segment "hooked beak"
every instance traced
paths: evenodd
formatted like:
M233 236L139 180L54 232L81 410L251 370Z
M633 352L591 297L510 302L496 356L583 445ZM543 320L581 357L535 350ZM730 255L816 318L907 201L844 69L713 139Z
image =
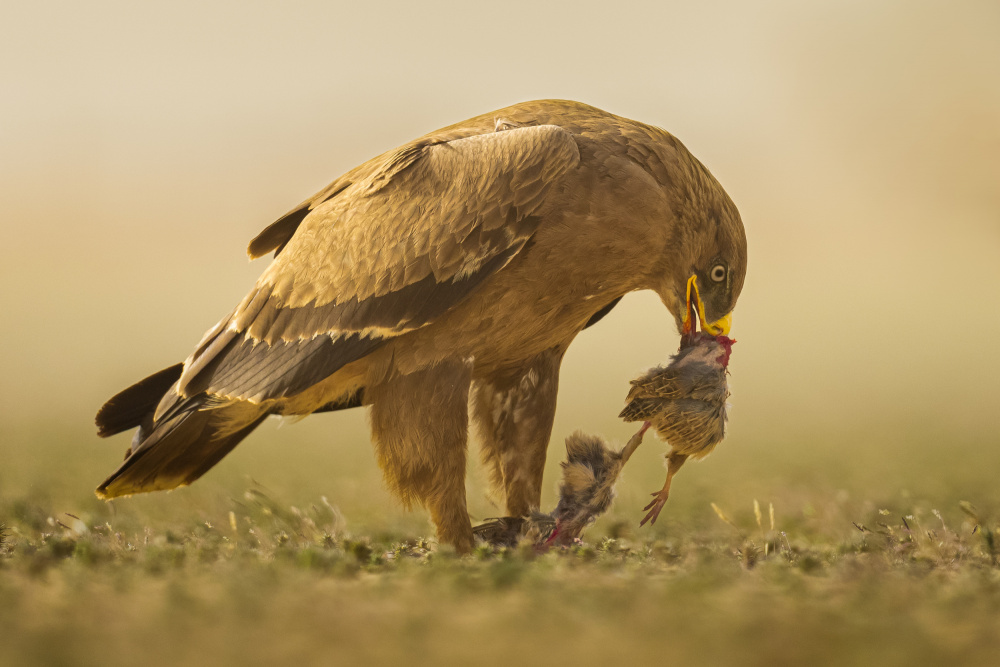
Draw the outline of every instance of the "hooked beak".
M697 317L701 324L702 330L714 336L727 335L731 329L732 317L731 313L726 315L715 322L711 323L706 323L704 304L700 297L697 285L697 276L692 274L687 283L687 294L686 299L687 309L683 324L682 334L686 335L694 332L698 328L694 318L697 311Z

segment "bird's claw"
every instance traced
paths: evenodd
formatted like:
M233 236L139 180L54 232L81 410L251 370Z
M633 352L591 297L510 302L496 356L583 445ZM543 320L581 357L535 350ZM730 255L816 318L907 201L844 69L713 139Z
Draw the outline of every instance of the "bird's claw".
M640 527L644 525L648 522L652 525L656 522L657 518L668 498L668 494L663 493L663 491L652 492L654 500L644 507L642 511L647 511L647 513L640 523Z

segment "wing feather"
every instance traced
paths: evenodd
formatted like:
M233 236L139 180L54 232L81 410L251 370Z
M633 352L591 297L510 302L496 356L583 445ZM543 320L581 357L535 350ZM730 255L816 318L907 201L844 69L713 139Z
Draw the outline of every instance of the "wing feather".
M208 333L185 365L178 387L185 397L203 391L232 398L259 401L295 395L402 333L430 324L473 292L487 278L503 268L524 247L541 222L545 199L553 184L579 164L579 150L572 133L553 125L539 125L495 132L455 127L409 144L360 166L258 235L248 248L252 257L276 249L276 257L241 304Z

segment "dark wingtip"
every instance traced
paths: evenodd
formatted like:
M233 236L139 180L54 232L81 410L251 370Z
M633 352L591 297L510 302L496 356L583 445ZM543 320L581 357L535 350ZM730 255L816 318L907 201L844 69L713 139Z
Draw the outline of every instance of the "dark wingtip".
M95 490L97 497L105 500L142 493L170 490L190 484L215 465L268 416L268 411L264 410L247 418L243 425L235 430L231 430L233 419L226 407L202 410L206 397L198 396L181 402L171 415L156 424L148 434L140 433L142 441L131 449L126 458Z
M620 296L616 298L596 312L591 317L585 325L584 329L588 328L596 324L606 316L620 302L623 297Z
M154 410L161 398L180 377L183 369L183 364L179 363L151 375L115 395L100 408L95 417L99 437L107 437L139 426L143 418Z

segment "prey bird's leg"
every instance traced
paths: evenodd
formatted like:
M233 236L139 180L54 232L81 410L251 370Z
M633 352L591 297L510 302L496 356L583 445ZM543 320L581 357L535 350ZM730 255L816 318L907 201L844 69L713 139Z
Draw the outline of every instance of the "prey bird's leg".
M637 433L633 435L621 451L620 454L622 463L627 462L630 457L642 442L645 433L651 426L651 422L645 421L643 425Z
M667 457L668 469L665 484L661 490L653 493L654 500L642 509L648 512L640 523L640 527L648 522L655 524L657 518L668 498L672 479L677 472L683 465L689 456L672 452Z

